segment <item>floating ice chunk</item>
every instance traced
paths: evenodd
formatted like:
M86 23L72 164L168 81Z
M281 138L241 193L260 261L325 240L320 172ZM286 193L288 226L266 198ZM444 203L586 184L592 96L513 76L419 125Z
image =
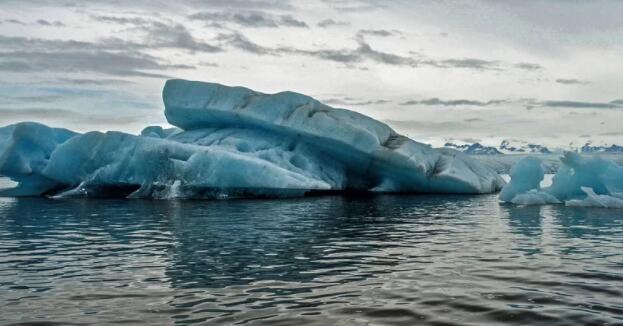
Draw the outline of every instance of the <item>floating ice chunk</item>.
M554 177L552 185L548 191L561 200L566 200L584 196L585 192L582 191L581 186L592 188L597 194L609 194L618 190L623 184L623 168L611 161L602 158L598 156L582 156L576 153L566 152L561 161L563 165L559 170Z
M32 122L23 122L2 128L0 134L4 138L0 145L0 175L8 177L19 183L17 187L3 190L0 195L9 196L39 196L55 186L54 182L41 173L47 165L49 157L56 147L77 134L66 129L56 128L51 128L41 124Z
M241 87L229 87L218 84L176 80L168 80L163 91L166 117L170 123L185 130L212 128L237 128L262 130L309 145L344 165L348 176L347 186L365 190L377 188L387 191L435 192L458 193L487 193L499 190L504 182L495 172L470 158L455 151L439 151L398 134L385 124L353 111L332 108L308 96L291 92L264 94ZM361 184L362 179L366 185Z
M592 188L586 187L581 187L581 190L586 194L586 198L582 199L575 199L566 201L564 205L569 206L594 207L613 208L623 208L623 199L612 196L606 195L599 195L594 192Z
M330 164L324 165L325 171L314 171L315 173L288 169L287 157L277 160L264 159L260 153L242 153L226 146L204 146L148 137L142 137L116 132L91 132L74 138L63 144L53 153L43 174L66 188L76 188L81 191L66 192L67 196L86 195L91 197L112 196L114 191L119 196L166 198L173 186L177 195L187 192L187 197L211 197L211 194L201 195L209 190L236 189L250 195L260 195L272 192L279 196L279 190L329 189L333 186L322 179L331 180Z
M539 159L532 157L526 157L517 162L510 171L511 181L502 190L499 196L500 200L507 202L512 202L517 195L533 190L540 190L540 184L544 177L544 171ZM534 193L529 197L534 198Z
M621 208L623 201L620 195L623 184L623 168L612 162L599 157L583 157L576 153L566 152L561 160L563 165L553 178L551 186L541 189L539 183L543 177L543 170L538 159L534 158L521 159L511 171L511 180L502 190L499 197L501 201L517 204L541 204L564 203L569 206L589 206L615 208Z
M332 108L304 95L288 92L271 95L259 93L245 88L206 83L173 80L168 81L163 92L167 118L171 124L181 128L146 127L139 136L116 132L91 132L81 135L40 125L29 126L27 132L15 127L9 146L3 145L0 172L18 181L24 191L17 193L30 195L53 194L65 197L86 197L215 198L229 198L241 196L297 196L312 191L360 191L458 193L487 193L499 190L504 183L497 173L460 152L452 150L437 150L398 134L385 124L355 112Z

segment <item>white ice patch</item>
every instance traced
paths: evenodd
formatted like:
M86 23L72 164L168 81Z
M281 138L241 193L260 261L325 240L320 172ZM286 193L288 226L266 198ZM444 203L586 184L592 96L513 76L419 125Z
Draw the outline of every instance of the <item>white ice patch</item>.
M567 206L596 207L609 208L623 208L623 199L614 196L604 195L597 195L591 188L587 187L581 187L582 191L588 196L583 199L579 199L569 200L565 202L566 207Z

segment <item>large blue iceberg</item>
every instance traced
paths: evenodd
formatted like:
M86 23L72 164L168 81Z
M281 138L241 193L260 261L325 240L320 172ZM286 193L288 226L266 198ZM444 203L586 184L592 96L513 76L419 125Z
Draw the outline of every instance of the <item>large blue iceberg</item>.
M499 196L501 201L520 205L564 204L568 206L584 206L610 208L623 208L623 167L611 161L598 157L584 157L574 152L566 152L561 160L562 165L553 177L552 185L541 189L540 184L544 177L544 171L540 160L534 157L528 157L521 160L511 169L511 181L502 190Z
M497 192L505 182L492 170L463 154L452 149L434 149L397 133L388 126L367 116L348 110L332 108L310 97L292 92L265 94L241 87L229 87L218 84L178 80L168 80L163 91L166 119L177 128L146 127L139 136L118 132L91 132L80 134L32 123L22 123L0 129L0 173L19 183L17 188L2 191L4 195L37 196L41 195L98 197L117 196L136 198L225 198L245 196L295 196L324 191L454 193L472 194Z

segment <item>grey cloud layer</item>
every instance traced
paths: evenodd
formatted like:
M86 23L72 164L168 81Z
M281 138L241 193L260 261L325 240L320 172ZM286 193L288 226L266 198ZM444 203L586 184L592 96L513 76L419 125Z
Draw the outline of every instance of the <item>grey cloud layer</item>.
M559 108L579 108L586 109L584 108L593 109L610 109L623 108L623 101L617 100L606 103L595 102L591 102L571 101L561 100L563 101L549 101L539 102L538 104L546 107Z
M138 77L166 78L175 76L242 84L272 91L290 87L301 92L322 94L326 103L380 114L380 118L413 119L414 111L420 109L417 120L435 132L460 133L481 121L483 111L494 114L529 115L536 121L542 116L555 117L607 115L615 124L623 109L623 100L603 101L599 97L621 98L611 84L620 82L615 73L608 74L608 60L615 60L610 45L621 45L620 10L611 10L610 0L588 3L577 1L530 1L520 6L510 2L493 2L486 0L458 1L321 0L317 2L277 0L137 0L133 1L111 0L0 0L2 31L0 35L0 82L5 90L15 86L14 80L37 87L45 83L64 89L129 89L137 98L90 94L79 95L52 94L25 91L0 97L0 116L29 120L35 117L80 120L74 113L97 106L119 108L114 114L133 115L143 99L161 117L157 95L158 81ZM587 61L592 52L602 54L604 62L594 62L594 69L574 69ZM457 122L436 124L435 119L451 111L459 113L448 118ZM611 135L615 128L586 131ZM47 104L68 110L33 108ZM330 85L325 81L328 74L337 81ZM540 9L554 8L557 16ZM596 21L606 9L605 20ZM262 74L276 72L268 79ZM316 69L322 63L328 70ZM20 106L32 109L15 111ZM613 61L611 67L621 68ZM123 117L117 123L126 124Z
M171 49L204 53L213 53L237 50L256 55L287 56L305 56L343 64L348 67L367 68L356 66L366 62L397 66L414 67L461 68L479 70L501 70L512 67L501 62L474 58L458 58L432 59L418 54L414 56L386 52L375 48L365 40L366 36L385 37L401 35L400 31L379 29L361 29L353 36L357 46L352 48L330 49L306 49L293 46L266 46L254 42L240 32L222 32L215 38L208 41L196 38L186 26L169 19L137 15L101 15L90 15L93 20L107 24L129 26L127 30L131 35L142 37L140 42L116 37L103 38L88 42L82 41L0 36L0 70L14 72L57 71L80 72L93 72L121 76L168 77L167 70L195 68L186 64L175 64L145 53L146 50ZM267 27L308 28L307 23L290 15L276 14L257 10L292 9L291 5L269 1L244 1L240 0L226 3L209 0L207 5L222 11L202 11L191 14L189 18L213 24L233 24L245 27ZM320 22L318 26L343 26L347 23L328 19ZM58 22L41 19L37 23L51 27L59 27ZM537 64L522 63L514 65L522 69L532 69ZM379 2L361 1L358 5L379 7ZM232 10L232 8L241 8L243 3L253 10Z
M284 27L301 27L306 28L309 26L304 21L296 19L290 15L275 15L263 12L255 11L247 11L245 12L198 12L187 17L193 20L197 20L212 24L232 23L240 26L249 27L265 27L269 28Z
M387 104L392 102L391 100L383 99L366 99L356 98L345 96L338 98L331 98L321 99L322 102L329 105L342 106L363 106L378 105Z
M331 27L348 26L350 25L350 23L345 21L338 21L331 19L326 19L317 23L317 26L323 28Z
M589 82L576 79L566 79L560 78L555 80L556 83L567 85L584 85L589 84Z
M110 124L114 125L140 122L142 117L138 116L114 116L103 114L90 114L57 108L24 108L20 109L8 108L4 108L0 107L0 121L23 120L32 120L32 116L36 116L38 120L46 120L69 121L82 124L96 121L100 124Z
M132 76L164 78L168 77L163 71L174 69L190 69L194 67L182 64L172 64L148 54L143 53L144 50L170 48L196 52L205 52L210 53L222 51L219 47L196 40L182 24L166 24L162 22L141 20L138 28L144 35L144 42L135 42L117 38L105 38L92 42L69 40L56 40L33 38L0 36L0 71L19 72L61 71L70 72L93 72L121 76ZM111 21L117 18L106 17L105 21Z
M263 46L252 41L240 33L235 32L228 34L220 34L218 39L228 45L249 53L260 55L297 55L308 56L323 60L352 65L361 63L367 60L375 63L399 66L405 66L414 67L425 66L439 68L460 68L480 70L503 70L501 62L470 58L432 59L428 58L404 56L374 49L373 47L362 38L360 33L355 39L358 46L352 49L345 48L341 49L315 49L311 50L291 47L271 47ZM384 33L376 31L384 36L389 36Z
M515 104L524 105L530 108L540 107L545 108L582 109L623 109L623 100L615 100L608 102L588 102L564 100L556 100L538 101L531 99L503 100L498 99L485 101L472 100L468 99L457 99L445 100L437 98L427 98L429 99L415 100L411 100L399 103L404 106L473 106L477 107L496 106L508 104Z
M496 105L508 103L508 100L490 100L485 102L481 101L463 99L447 100L442 100L438 98L428 98L430 99L416 100L412 100L401 103L401 105L408 106L416 105L437 106L483 106Z

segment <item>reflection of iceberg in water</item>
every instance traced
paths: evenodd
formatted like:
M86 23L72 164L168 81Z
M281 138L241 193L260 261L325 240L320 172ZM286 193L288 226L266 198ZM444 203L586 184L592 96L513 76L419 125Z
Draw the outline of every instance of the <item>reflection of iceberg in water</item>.
M325 280L330 282L332 276L355 270L355 266L382 248L385 234L393 232L394 226L374 219L378 216L387 216L376 203L378 199L372 198L368 201L357 200L353 201L343 197L320 197L307 200L286 200L278 203L257 201L241 202L219 202L204 208L214 213L201 213L205 217L191 219L182 215L175 217L171 231L175 236L176 242L168 252L173 264L166 272L175 287L194 286L219 287L273 280L284 282L312 282L321 271ZM344 250L349 256L340 255L339 244L332 241L333 236L341 241L346 238L356 239L366 245L345 245ZM362 280L372 275L363 274L349 276L348 281ZM389 270L397 261L385 258L384 263ZM375 225L376 232L367 232L365 224ZM187 207L178 212L184 215ZM176 223L183 223L179 229ZM175 205L187 205L179 202ZM309 291L304 288L300 291Z
M22 123L0 129L0 173L21 183L18 188L2 193L8 196L46 195L99 197L168 198L172 195L187 198L219 198L273 196L299 196L316 191L455 193L467 194L490 193L499 190L504 183L494 171L460 152L446 149L435 149L401 135L383 123L353 111L333 108L305 95L290 92L263 94L246 88L180 80L168 80L163 91L166 119L180 129L145 128L140 136L117 132L91 132L81 135L62 129L56 129L34 123Z
M158 259L146 257L146 261L164 262L160 267L166 267L164 276L173 287L219 287L265 280L278 279L291 282L308 281L315 277L312 271L324 268L334 269L336 275L342 270L353 270L352 266L382 247L385 235L393 231L394 225L381 222L377 217L388 216L378 201L384 199L372 197L368 200L351 200L347 197L319 197L302 200L266 201L220 201L216 202L176 201L150 202L142 201L120 202L116 200L90 201L56 201L33 198L17 199L3 199L3 212L11 219L0 219L1 227L6 230L7 240L42 238L41 246L54 245L48 237L52 234L62 234L74 228L88 234L91 229L98 240L76 239L76 245L89 241L94 246L110 246L110 260L123 259L124 252L140 254L144 246L149 253L159 252L163 255ZM333 237L358 239L369 244L354 247L348 246L343 248L350 253L361 251L361 256L332 258L330 253L316 246L331 243ZM375 232L368 232L366 225L375 226ZM352 280L370 275L352 275ZM392 267L392 260L383 263Z
M500 205L500 214L502 218L507 220L511 232L522 236L514 240L516 250L522 251L530 255L551 251L566 255L576 254L585 251L594 251L593 247L559 246L560 239L588 239L615 238L619 237L622 223L614 210L598 210L587 208L570 207L562 205L541 206L537 205L517 206L508 204Z
M524 235L528 237L536 237L541 235L543 231L542 229L542 225L544 217L542 213L542 208L539 206L515 207L509 205L505 205L500 207L502 216L508 218L509 223L512 232Z
M384 249L404 245L396 235L407 232L399 228L401 224L408 226L423 218L421 231L410 235L414 241L421 238L424 242L437 232L430 213L443 207L469 207L475 197L455 196L437 198L428 196L405 197L401 196L339 197L322 197L276 201L247 200L206 202L198 201L134 201L104 200L100 201L50 200L36 198L4 199L3 211L8 218L0 219L0 224L6 231L6 240L41 239L41 246L56 246L54 236L76 231L93 236L75 238L75 246L94 246L110 248L102 259L109 259L112 265L124 261L124 256L147 254L144 260L165 269L161 280L175 287L220 287L276 279L286 282L312 281L319 273L327 281L333 275L344 281L362 280L374 276L370 273L352 273L363 264L382 267L385 272L391 272L391 266L402 262L399 256L387 256ZM451 230L438 234L447 236ZM384 271L374 271L377 276Z
M519 251L528 256L541 254L543 251L543 239L548 236L545 229L546 217L543 207L539 206L524 206L500 205L500 218L507 219L508 225L512 234L518 236L509 242L513 244L513 249Z
M560 228L558 232L564 232L568 238L578 238L585 239L605 237L620 237L621 217L617 211L603 210L597 210L588 208L566 207L557 207L556 209L552 209L551 213Z
M496 196L380 196L363 197L333 196L280 200L192 201L54 200L38 198L0 198L0 255L3 260L2 279L3 298L15 299L9 309L28 309L37 304L36 316L55 316L59 324L88 322L95 318L109 321L170 318L171 323L211 323L216 315L223 318L223 324L239 321L278 314L284 318L300 316L304 312L341 314L349 309L356 316L381 312L384 307L373 311L372 307L382 298L393 305L402 302L435 322L439 317L437 308L448 309L448 320L465 316L465 307L479 306L480 318L491 313L517 314L517 308L509 307L509 303L531 305L527 300L536 294L555 297L555 301L531 311L526 323L538 323L540 317L551 315L551 309L574 308L589 295L610 295L603 305L617 302L621 291L613 277L619 274L620 238L623 222L610 210L572 209L561 205L541 207L498 206ZM597 307L585 313L583 321L614 318ZM114 312L114 316L90 315L83 312L91 308ZM482 292L495 294L496 298L482 298ZM385 316L395 316L395 309L387 309ZM393 320L380 318L374 321L387 324ZM415 315L408 324L419 324ZM587 290L587 282L598 284ZM59 312L59 303L68 308Z

